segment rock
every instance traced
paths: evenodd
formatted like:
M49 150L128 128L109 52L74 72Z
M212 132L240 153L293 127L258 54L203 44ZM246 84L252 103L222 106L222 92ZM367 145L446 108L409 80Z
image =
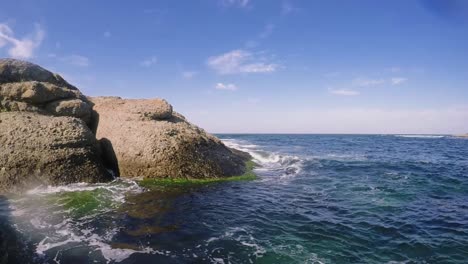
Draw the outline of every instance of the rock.
M96 127L91 102L75 87L69 84L58 75L50 72L37 65L27 62L10 59L0 59L0 191L20 191L38 184L54 185L81 182L98 182L111 180L112 176L105 166L111 158L104 160L101 156L101 144L96 138L91 129Z
M82 120L71 117L52 117L36 113L20 112L5 112L0 114L0 163L0 191L17 191L40 184L51 185L66 184L78 182L99 182L111 180L112 176L103 165L98 142L90 130Z
M20 82L35 81L49 83L58 86L73 90L77 90L77 88L73 86L68 83L59 75L51 72L35 64L29 62L13 59L0 59L0 83L11 83Z
M234 176L243 174L246 170L245 165L246 157L236 153L224 145L220 140L194 125L186 121L182 115L172 111L172 107L165 100L159 99L144 100L128 99L123 99L116 97L97 97L90 98L99 117L99 125L97 129L97 137L111 142L116 155L121 176L128 177L138 177L153 178L160 177L183 178L200 178Z
M75 87L66 82L63 78L56 74L50 72L37 65L27 62L11 59L0 59L0 111L19 111L34 112L59 116L71 116L79 118L83 120L90 126L92 125L92 106L85 96Z
M167 101L163 99L149 99L145 100L135 100L133 104L124 104L124 106L133 106L128 110L134 114L138 114L142 119L153 120L162 120L171 118L173 110L171 105Z
M54 115L61 116L71 116L79 118L83 120L87 123L91 122L91 116L92 108L91 104L85 102L79 99L72 99L68 100L61 100L52 102L46 105L46 110L50 113Z

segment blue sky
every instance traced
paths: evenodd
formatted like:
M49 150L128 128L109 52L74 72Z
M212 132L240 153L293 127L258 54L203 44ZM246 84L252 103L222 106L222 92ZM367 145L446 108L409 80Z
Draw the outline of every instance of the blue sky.
M73 1L16 0L3 2L0 11L0 56L29 60L61 74L89 96L112 95L130 98L162 97L170 101L176 110L210 132L335 133L457 133L468 132L468 0L403 0L385 1L363 0L318 1L278 0L123 1Z

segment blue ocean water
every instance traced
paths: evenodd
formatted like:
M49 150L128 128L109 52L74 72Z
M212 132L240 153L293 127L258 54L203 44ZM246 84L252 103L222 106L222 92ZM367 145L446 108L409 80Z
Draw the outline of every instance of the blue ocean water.
M32 190L25 196L11 198L3 206L11 209L9 220L16 229L37 262L58 263L277 263L468 263L468 140L446 136L393 135L217 135L229 146L250 152L258 166L255 170L259 178L253 181L226 182L199 186L145 190L132 181L120 180L107 184L80 184L58 187L43 187ZM92 210L67 206L71 202L70 193L88 195Z

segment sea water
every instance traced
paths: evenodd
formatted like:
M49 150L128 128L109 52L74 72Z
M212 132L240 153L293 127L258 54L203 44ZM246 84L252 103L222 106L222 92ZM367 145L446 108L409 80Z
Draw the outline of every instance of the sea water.
M228 146L249 152L256 163L257 180L145 189L134 181L118 179L108 184L77 184L55 187L42 186L29 191L24 195L0 199L0 220L17 234L18 246L24 247L14 253L27 255L29 261L40 263L468 263L468 140L437 135L218 135Z

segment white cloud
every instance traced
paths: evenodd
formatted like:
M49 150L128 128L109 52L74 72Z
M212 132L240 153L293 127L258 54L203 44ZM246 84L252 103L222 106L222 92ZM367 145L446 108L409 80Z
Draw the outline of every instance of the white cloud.
M222 90L226 90L233 91L237 90L237 86L233 84L228 84L218 83L215 85L215 89Z
M110 38L112 34L111 33L110 31L105 31L103 34L104 37L106 38Z
M381 79L375 79L362 78L358 78L354 79L353 82L352 82L354 86L364 87L380 85L385 83L385 80Z
M399 67L394 66L394 67L389 68L388 70L391 72L398 72L402 69Z
M199 73L195 71L186 71L182 72L182 74L183 78L188 79L190 79L194 77Z
M407 78L399 77L393 77L395 78L391 78L391 81L392 85L398 85L403 83L407 81L408 80Z
M275 72L279 65L276 64L265 62L260 59L256 58L253 54L247 51L238 49L217 56L210 57L207 61L208 66L220 74L226 74L249 73L262 73Z
M157 57L153 56L144 60L140 63L143 66L148 67L153 65L157 63L158 60Z
M71 56L67 56L60 58L60 61L62 61L75 66L86 67L90 65L90 63L89 58L79 55L69 55Z
M361 94L358 91L346 89L329 89L330 93L331 93L335 95L346 96L355 96Z
M8 53L11 57L23 59L28 59L34 57L34 51L39 47L43 40L45 35L45 31L44 31L39 24L36 24L34 33L22 38L16 38L12 29L8 25L0 23L0 48L5 47L5 46L10 47Z
M242 8L246 8L249 5L250 1L251 0L221 0L221 4L225 6L237 6Z

